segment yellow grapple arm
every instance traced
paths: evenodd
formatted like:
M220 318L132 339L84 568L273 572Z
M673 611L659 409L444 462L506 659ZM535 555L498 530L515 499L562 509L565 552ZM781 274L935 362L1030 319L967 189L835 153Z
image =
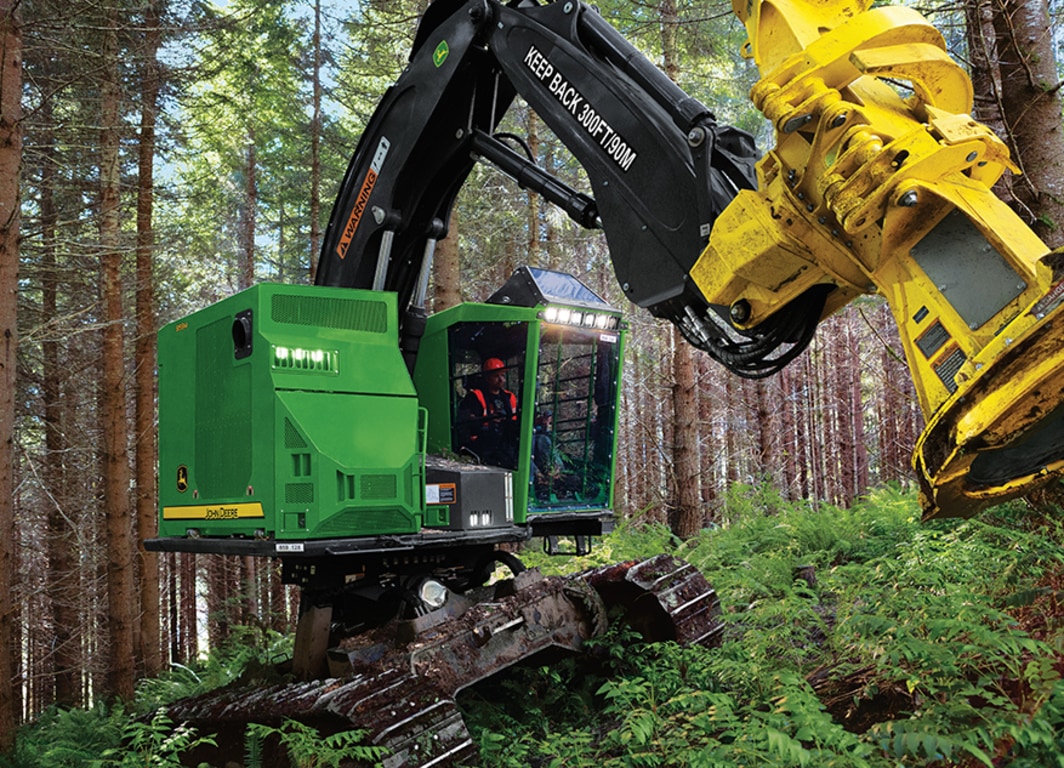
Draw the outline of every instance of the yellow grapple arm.
M1064 269L1047 247L990 189L1007 167L1015 171L1002 140L970 117L973 86L965 73L945 52L943 37L916 11L902 6L873 8L850 0L732 0L750 35L745 51L757 62L762 78L752 90L753 101L775 126L778 144L758 164L759 191L744 190L723 212L690 275L710 303L733 307L741 303L747 327L753 327L816 284L835 285L823 312L825 316L864 293L884 294L895 317L927 424L913 454L926 516L970 515L989 505L1023 494L1064 473Z

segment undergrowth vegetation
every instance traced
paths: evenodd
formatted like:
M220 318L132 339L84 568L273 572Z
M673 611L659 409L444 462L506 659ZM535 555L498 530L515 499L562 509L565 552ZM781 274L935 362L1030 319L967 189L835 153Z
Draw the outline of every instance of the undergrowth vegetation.
M1064 768L1064 517L1015 503L969 521L921 523L914 497L886 488L847 510L784 501L770 488L737 487L723 505L718 525L683 543L663 527L629 520L584 558L550 558L531 551L521 558L549 574L669 552L699 566L716 588L723 604L724 640L715 650L640 641L620 620L581 657L520 667L464 692L459 700L484 766L632 768L651 766L905 767ZM283 637L247 635L194 668L178 667L162 678L142 681L135 703L50 712L20 732L14 753L0 757L0 768L175 766L188 751L213 738L170 722L163 713L166 703L226 684L242 673L260 674L291 649ZM381 760L382 751L359 744L360 732L325 739L296 722L255 727L247 734L245 767L260 765L267 740L285 749L293 766L341 766Z
M133 768L137 766L181 766L180 757L204 743L213 743L211 734L200 734L178 723L172 723L163 711L166 705L179 699L213 690L234 681L242 675L266 668L291 653L291 639L270 631L248 628L234 628L232 642L213 652L194 668L176 664L161 677L140 680L134 702L114 704L99 702L87 709L51 709L35 722L19 730L14 751L0 757L0 768Z
M727 501L719 526L687 542L677 542L663 526L628 526L611 536L594 556L567 565L575 568L668 551L702 568L724 603L725 640L720 649L681 648L671 644L640 645L619 625L595 644L596 667L579 660L567 667L527 667L467 693L461 700L487 766L1015 766L1064 766L1064 609L1064 518L1035 514L1022 504L1002 507L975 520L922 523L913 497L884 489L846 511L785 502L769 488L739 487ZM559 564L543 561L545 571Z

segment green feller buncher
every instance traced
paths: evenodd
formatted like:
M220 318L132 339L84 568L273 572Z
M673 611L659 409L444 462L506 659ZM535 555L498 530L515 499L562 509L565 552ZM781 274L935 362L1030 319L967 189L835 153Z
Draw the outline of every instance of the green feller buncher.
M718 597L696 569L667 555L557 579L526 570L508 547L541 537L552 552L584 552L612 527L619 389L626 329L623 314L570 274L522 267L488 299L426 316L425 300L435 243L445 236L454 199L476 161L486 162L605 235L618 281L627 299L676 324L685 338L739 376L773 375L803 351L821 320L862 294L880 293L892 308L928 423L913 455L926 515L966 515L1055 479L1064 471L1063 264L989 190L1010 162L1001 140L970 118L971 82L945 53L942 36L913 10L852 0L735 0L762 77L751 96L776 128L777 147L761 158L749 134L718 123L710 109L678 88L589 5L567 1L434 0L421 20L407 69L383 97L349 164L323 244L315 286L258 285L167 326L159 332L159 537L145 543L152 550L279 559L284 582L302 588L294 657L284 682L245 683L173 705L171 715L219 735L222 757L242 755L244 724L294 718L332 731L358 727L389 751L386 766L443 766L469 758L475 750L453 700L460 689L543 650L572 650L603 629L608 605L621 605L645 637L711 644L720 637ZM519 94L548 125L586 170L593 195L578 192L535 164L522 138L495 129ZM512 577L485 587L500 563Z

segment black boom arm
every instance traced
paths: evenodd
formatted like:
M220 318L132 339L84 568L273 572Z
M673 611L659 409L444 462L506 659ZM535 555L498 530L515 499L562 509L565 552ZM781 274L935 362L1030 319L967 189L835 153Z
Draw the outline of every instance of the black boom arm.
M317 279L319 284L397 291L401 307L420 305L418 295L436 240L445 235L453 201L478 156L563 208L583 226L600 226L605 232L616 275L629 299L679 323L692 303L702 312L707 304L687 278L691 267L703 250L716 217L741 188L754 188L756 151L750 135L716 123L710 110L680 89L586 4L566 0L544 4L523 0L503 4L492 0L436 0L427 10L418 31L408 67L384 97L362 137L343 182L323 244ZM591 183L593 199L566 186L492 135L516 94L521 95L582 164Z

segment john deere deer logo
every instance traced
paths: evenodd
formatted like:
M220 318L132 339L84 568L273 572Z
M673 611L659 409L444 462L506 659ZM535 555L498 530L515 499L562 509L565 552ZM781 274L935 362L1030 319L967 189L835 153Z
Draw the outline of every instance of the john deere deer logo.
M449 54L449 47L446 40L442 40L435 49L433 55L433 62L438 69L446 60Z

